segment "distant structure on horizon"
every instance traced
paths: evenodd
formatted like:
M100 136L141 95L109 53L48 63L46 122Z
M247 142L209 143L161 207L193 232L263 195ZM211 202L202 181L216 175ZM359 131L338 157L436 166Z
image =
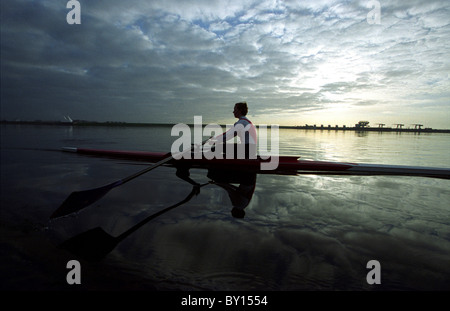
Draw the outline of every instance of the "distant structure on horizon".
M411 124L411 127L403 128L406 125L402 123L394 124L393 123L393 127L386 126L386 124L382 123L376 123L377 126L371 127L369 126L370 122L368 121L360 121L352 127L348 127L345 125L342 126L336 125L334 127L330 125L326 126L322 125L318 126L316 124L312 125L307 124L303 126L280 126L280 128L293 128L297 129L318 130L335 130L352 131L350 130L359 131L367 131L390 132L413 132L418 133L424 132L432 133L430 132L441 133L450 133L450 129L433 129L429 127L427 128L421 128L425 125L421 124Z
M367 125L371 122L367 121L359 121L356 125L355 123L355 128L364 128L369 126Z
M71 116L64 116L64 121L61 122L68 123L73 123L74 121L69 117Z
M403 132L424 133L450 133L450 129L434 129L429 127L423 128L424 124L411 124L411 127L403 128L406 125L401 123L395 124L391 127L386 127L384 123L378 123L373 127L369 126L370 121L360 121L352 127L334 125L336 126L329 125L325 126L324 124L319 125L313 124L315 125L291 126L286 126L280 125L278 128L311 130L344 131L353 131L362 132L366 131L381 132L395 132L399 133ZM17 119L13 121L4 120L0 120L0 124L23 124L42 125L77 126L112 126L135 127L158 126L172 126L176 124L156 123L134 123L111 121L102 122L73 119L69 116L63 116L64 120L56 121L44 121L40 120L28 121ZM257 128L260 125L256 124Z

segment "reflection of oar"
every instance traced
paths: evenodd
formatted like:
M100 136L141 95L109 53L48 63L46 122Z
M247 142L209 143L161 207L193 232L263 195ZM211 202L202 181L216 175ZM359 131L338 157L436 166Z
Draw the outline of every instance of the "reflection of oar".
M162 160L143 170L125 178L119 180L107 185L98 188L82 191L77 191L70 194L62 204L50 217L51 219L68 215L77 212L82 209L92 204L100 199L105 195L112 189L132 180L172 160L175 157L172 155ZM181 153L182 154L192 150L192 146ZM203 144L207 142L209 138L201 143Z
M87 231L80 234L67 240L60 245L59 248L65 249L76 255L89 261L99 261L114 249L117 244L151 220L189 201L193 196L198 194L201 187L208 184L198 185L200 186L194 186L190 194L182 201L174 205L164 209L154 214L149 216L140 222L117 237L114 237L105 232L102 228L98 227Z

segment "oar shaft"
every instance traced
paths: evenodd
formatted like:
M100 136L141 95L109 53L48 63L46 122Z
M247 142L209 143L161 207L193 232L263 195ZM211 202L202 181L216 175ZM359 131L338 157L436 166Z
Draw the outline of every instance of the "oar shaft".
M168 157L163 159L149 167L141 171L134 174L123 179L122 179L120 184L123 184L136 178L160 166L174 159L175 155L172 155ZM193 146L191 146L191 147L177 154L177 157L192 151ZM201 142L201 146L203 146L211 137Z
M169 156L165 158L145 169L127 177L116 181L105 186L94 189L87 190L83 191L79 191L71 193L62 204L50 217L51 219L68 215L78 211L92 204L97 201L105 195L112 189L130 181L162 165L174 159L175 156L168 153ZM180 156L187 152L190 152L192 149L192 145L191 147L178 154L177 156ZM206 143L210 138L208 138L202 142L202 145Z
M141 171L122 179L120 184L123 184L136 178L158 167L170 161L175 157L171 156L169 157L164 159Z

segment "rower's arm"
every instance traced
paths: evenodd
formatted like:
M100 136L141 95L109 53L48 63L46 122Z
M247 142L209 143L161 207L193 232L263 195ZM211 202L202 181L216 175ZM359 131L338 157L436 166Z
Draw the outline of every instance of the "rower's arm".
M222 134L215 137L210 140L210 144L217 143L225 143L229 140L237 136L238 134L236 128L236 124L238 124L240 122L238 121L227 131Z

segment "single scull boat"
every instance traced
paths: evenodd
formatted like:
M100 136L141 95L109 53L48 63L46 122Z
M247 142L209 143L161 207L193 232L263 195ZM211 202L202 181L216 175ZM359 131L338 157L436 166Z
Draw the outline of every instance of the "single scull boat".
M175 167L180 166L194 168L219 169L236 169L255 172L262 174L319 174L342 175L391 175L428 177L450 179L450 168L444 168L412 166L373 164L362 164L339 162L329 162L323 161L301 160L295 156L278 156L278 167L274 170L261 170L261 162L270 162L270 159L264 159L259 157L256 159L201 159L183 159L177 160L173 159L167 162L166 165ZM110 150L64 147L62 151L94 156L135 161L142 161L150 163L155 163L167 157L167 153L157 152Z

